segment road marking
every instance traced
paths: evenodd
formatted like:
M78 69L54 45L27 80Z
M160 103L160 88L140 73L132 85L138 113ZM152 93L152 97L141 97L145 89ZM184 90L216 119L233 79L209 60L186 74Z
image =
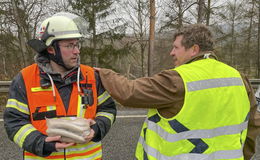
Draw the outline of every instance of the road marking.
M147 116L145 115L119 115L121 116L116 116L116 118L143 118ZM4 119L0 119L0 122L4 121L2 120Z

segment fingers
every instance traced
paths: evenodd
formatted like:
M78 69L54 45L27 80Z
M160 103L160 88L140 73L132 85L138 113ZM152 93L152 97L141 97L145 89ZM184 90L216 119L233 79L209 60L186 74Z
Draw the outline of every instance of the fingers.
M90 131L89 135L88 135L85 137L84 137L86 141L86 143L90 142L93 138L95 134L95 131L92 129L90 129ZM90 126L95 124L97 122L95 120L91 119L87 119L89 123Z
M92 130L91 128L90 133L89 135L85 137L86 143L90 142L93 138L95 133L93 129Z
M58 149L62 149L75 145L75 143L70 143L60 142L61 138L61 136L56 136L52 137L46 137L45 142L56 142L55 145L56 151Z
M102 68L94 67L93 67L95 71L100 71L101 69Z
M53 137L46 137L45 142L47 142L60 141L61 140L61 136L55 136Z
M55 148L58 149L62 149L75 145L75 143L68 143L62 142L58 142L55 144Z
M92 119L87 119L89 122L90 126L95 124L97 122Z

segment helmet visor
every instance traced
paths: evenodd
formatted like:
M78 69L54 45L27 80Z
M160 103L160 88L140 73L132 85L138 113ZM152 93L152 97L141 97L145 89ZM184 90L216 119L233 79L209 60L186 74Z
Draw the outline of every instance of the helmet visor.
M67 12L61 12L54 14L53 17L56 16L63 16L68 18L72 20L76 25L80 34L81 34L83 38L86 38L88 34L87 30L88 26L88 25L87 21L83 18L75 14Z

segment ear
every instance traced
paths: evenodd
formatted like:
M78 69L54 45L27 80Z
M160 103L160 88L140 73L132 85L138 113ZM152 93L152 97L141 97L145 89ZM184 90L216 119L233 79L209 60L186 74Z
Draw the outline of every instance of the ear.
M53 47L51 46L47 48L48 53L53 54L55 54L55 51Z
M193 56L197 55L200 51L200 49L199 45L195 44L192 48L192 52L191 55Z

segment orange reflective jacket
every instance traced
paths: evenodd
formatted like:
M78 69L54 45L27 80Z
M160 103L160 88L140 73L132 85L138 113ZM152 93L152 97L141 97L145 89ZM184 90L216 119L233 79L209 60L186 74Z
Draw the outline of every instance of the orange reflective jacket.
M80 81L80 92L78 91L77 82L73 83L73 87L70 98L69 106L67 112L66 111L63 102L57 89L55 85L51 87L47 88L41 88L40 81L40 73L39 68L37 64L32 65L27 67L22 70L22 74L24 79L26 90L32 125L40 132L46 135L46 131L47 127L45 118L70 117L82 117L94 119L96 115L97 101L97 94L95 77L93 68L84 65L80 65L81 73L84 79ZM90 142L90 143L73 146L68 148L63 151L57 152L53 152L50 156L42 158L45 159L76 159L85 159L89 156L90 159L97 159L101 158L102 154L101 147L101 143ZM43 159L35 155L31 153L25 151L24 155L25 159ZM92 97L93 104L89 105L85 104L82 104L82 99L87 96ZM83 90L87 90L91 92L83 93ZM86 94L88 93L92 96Z

